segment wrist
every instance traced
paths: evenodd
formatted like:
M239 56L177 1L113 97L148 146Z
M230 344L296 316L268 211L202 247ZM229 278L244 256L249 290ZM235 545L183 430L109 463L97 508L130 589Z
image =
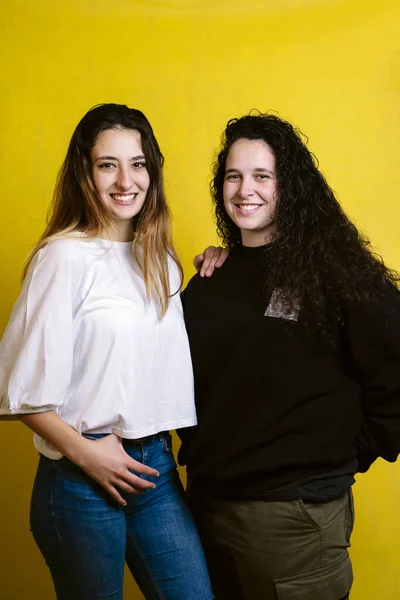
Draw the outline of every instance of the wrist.
M80 435L75 441L75 443L69 446L68 451L64 453L67 458L78 466L83 469L90 453L92 441Z

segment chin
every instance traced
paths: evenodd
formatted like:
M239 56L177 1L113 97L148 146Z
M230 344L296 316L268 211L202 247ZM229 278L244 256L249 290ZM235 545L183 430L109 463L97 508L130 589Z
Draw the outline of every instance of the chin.
M126 212L121 214L122 213L113 213L114 218L120 221L126 221L131 220L141 211L132 211L131 213L127 214Z

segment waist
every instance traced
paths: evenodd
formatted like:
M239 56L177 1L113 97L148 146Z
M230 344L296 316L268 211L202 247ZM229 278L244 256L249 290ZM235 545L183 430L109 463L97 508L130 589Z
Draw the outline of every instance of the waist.
M128 445L130 444L135 445L139 445L148 443L157 438L160 441L165 440L169 440L171 436L168 430L156 433L152 434L143 437L137 438L127 438L123 437L121 438L123 445ZM103 438L111 434L108 433L93 433L89 434L83 433L82 436L88 439L94 440Z

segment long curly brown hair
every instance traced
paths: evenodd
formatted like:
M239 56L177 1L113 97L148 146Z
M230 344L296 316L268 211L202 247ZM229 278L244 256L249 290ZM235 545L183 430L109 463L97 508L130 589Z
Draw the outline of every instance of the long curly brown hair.
M240 230L228 215L224 207L223 188L227 156L232 145L239 139L262 140L273 150L276 161L277 193L277 206L273 221L276 238L268 249L268 271L266 277L268 290L278 289L290 308L299 307L302 325L311 333L330 337L331 326L343 308L356 306L363 310L369 310L382 295L389 281L396 285L399 280L398 274L386 267L381 257L372 251L370 243L348 219L327 182L318 168L316 159L307 147L302 133L288 122L273 114L253 113L228 122L222 138L222 146L215 163L211 191L215 209L217 231L224 246L229 249L242 244Z

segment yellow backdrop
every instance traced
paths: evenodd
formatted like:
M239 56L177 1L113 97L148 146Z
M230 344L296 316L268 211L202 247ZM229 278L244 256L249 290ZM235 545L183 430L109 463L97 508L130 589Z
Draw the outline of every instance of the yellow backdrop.
M18 292L22 261L43 229L46 207L73 128L89 107L101 102L118 102L142 109L149 117L165 154L167 188L174 215L176 242L188 276L192 274L191 260L194 253L216 240L208 192L210 163L226 120L255 108L273 109L300 126L309 136L311 148L320 159L320 165L348 213L368 235L390 265L400 268L400 244L398 240L400 172L398 166L400 78L400 5L397 0L246 0L60 0L2 0L0 11L0 38L2 42L1 145L0 328L2 332ZM20 423L0 423L0 596L9 599L54 598L49 576L30 535L28 521L30 491L37 459L29 434ZM356 579L353 600L400 599L400 466L378 462L367 475L360 476L355 487L357 518L352 554ZM142 597L128 580L125 597L132 600Z

